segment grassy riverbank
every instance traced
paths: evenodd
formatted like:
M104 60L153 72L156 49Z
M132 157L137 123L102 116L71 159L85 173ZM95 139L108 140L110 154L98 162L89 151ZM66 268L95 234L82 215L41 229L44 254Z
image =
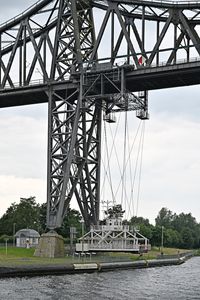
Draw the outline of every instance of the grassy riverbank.
M101 262L124 261L129 261L143 259L147 260L150 259L155 259L160 253L160 249L155 247L148 253L144 254L140 257L138 254L122 253L104 253L98 254L94 256L85 258L79 258L71 256L67 256L64 258L46 258L34 257L34 249L30 249L11 247L6 248L4 247L0 247L0 267L6 266L15 267L13 266L34 265L63 265L72 263L91 262ZM186 250L184 249L164 248L164 255L176 255L179 253L186 252Z

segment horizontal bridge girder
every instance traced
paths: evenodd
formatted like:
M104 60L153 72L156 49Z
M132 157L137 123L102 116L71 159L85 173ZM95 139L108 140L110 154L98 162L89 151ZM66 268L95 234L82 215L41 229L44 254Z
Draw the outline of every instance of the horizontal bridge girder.
M174 65L156 67L152 68L148 68L127 72L125 77L126 85L127 89L131 92L135 92L145 90L150 90L161 89L165 88L187 86L192 85L196 85L200 83L200 60L192 63L186 63ZM18 88L14 89L9 89L0 91L0 107L7 107L20 105L24 105L49 102L46 93L48 90L48 85L42 84L43 85L38 85ZM53 90L56 90L63 94L67 89L69 93L73 93L76 86L76 84L69 81L64 82L52 83ZM107 94L114 92L110 85L110 89L106 89L106 82L105 87Z
M170 2L171 1L159 0L155 0L151 1L147 0L113 0L111 1L117 3L122 4L137 5L154 7L159 8L177 8L182 9L186 8L195 9L200 7L200 5L199 1L195 1L191 0L187 1L182 1L184 2L174 0Z
M127 74L127 88L132 90L134 92L142 90L151 90L167 88L176 87L181 87L185 86L196 85L200 83L200 61L196 61L198 62L182 64L177 65L163 66L153 68L145 69L145 71L140 70Z

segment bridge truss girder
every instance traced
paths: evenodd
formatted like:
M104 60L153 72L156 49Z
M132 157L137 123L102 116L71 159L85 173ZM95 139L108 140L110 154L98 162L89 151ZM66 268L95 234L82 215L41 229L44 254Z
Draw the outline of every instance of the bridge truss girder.
M141 55L146 59L145 68L157 65L169 65L176 64L179 59L184 59L189 62L194 56L199 58L200 50L200 22L199 18L200 10L200 4L197 0L189 5L182 5L147 1L131 1L127 0L119 1L94 1L44 0L20 16L0 26L0 85L1 89L19 86L23 87L32 84L32 80L39 79L45 83L55 80L60 81L66 80L74 70L78 70L84 62L85 65L97 62L109 61L113 64L118 63L123 60L130 64L134 64L136 70L144 67L139 64L138 59ZM105 48L105 52L101 50Z

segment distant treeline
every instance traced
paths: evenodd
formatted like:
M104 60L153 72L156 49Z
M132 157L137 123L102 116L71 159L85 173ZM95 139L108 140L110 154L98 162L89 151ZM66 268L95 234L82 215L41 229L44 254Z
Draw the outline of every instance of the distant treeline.
M177 214L166 208L162 208L159 212L155 220L155 226L149 223L149 220L141 217L134 217L127 223L132 224L138 224L140 228L140 233L149 238L151 245L156 246L161 246L161 241L162 231L163 229L163 242L165 247L174 247L186 249L196 249L200 248L200 223L197 223L196 219L189 213L187 214L183 213Z
M149 239L152 246L160 246L162 233L163 231L163 243L165 247L173 247L189 249L200 248L200 225L193 216L189 212L188 214L182 213L178 215L166 208L162 208L159 212L155 220L155 226L150 224L149 220L142 217L133 216L130 220L124 220L123 223L130 225L137 226L142 234ZM10 241L12 238L14 233L23 228L29 228L37 230L40 234L46 232L46 204L37 204L35 197L30 197L28 198L21 198L19 204L14 203L9 207L5 213L0 219L0 242L3 242L5 238L10 237ZM81 236L81 216L79 211L69 208L63 223L62 227L57 230L67 241L70 237L70 227L76 227L77 233L77 238Z

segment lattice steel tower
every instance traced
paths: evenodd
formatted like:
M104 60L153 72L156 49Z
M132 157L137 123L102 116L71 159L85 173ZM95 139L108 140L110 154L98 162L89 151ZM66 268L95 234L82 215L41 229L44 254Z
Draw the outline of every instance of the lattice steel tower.
M101 132L102 122L102 111L109 117L114 108L120 110L139 109L147 114L147 106L146 97L142 99L136 97L125 89L125 74L127 67L130 71L129 63L123 66L119 67L115 65L115 59L117 52L112 44L112 50L111 57L104 58L103 61L98 60L98 48L107 22L110 15L113 20L112 29L112 39L114 39L114 8L109 8L98 37L96 38L93 12L91 1L60 1L59 5L59 9L51 73L51 78L62 77L69 73L69 78L75 87L71 91L69 87L61 94L56 91L49 91L49 125L49 152L48 223L49 228L60 227L67 208L73 195L75 195L87 227L92 223L96 224L99 219L100 189Z

